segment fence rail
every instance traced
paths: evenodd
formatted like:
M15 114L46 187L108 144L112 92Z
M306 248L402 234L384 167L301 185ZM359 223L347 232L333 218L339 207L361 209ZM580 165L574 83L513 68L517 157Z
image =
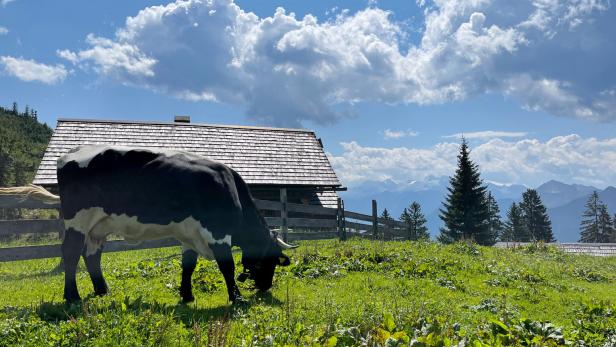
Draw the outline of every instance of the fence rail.
M384 220L376 215L376 208L371 215L344 210L344 203L339 199L337 208L289 203L284 198L280 201L255 200L256 207L262 210L274 211L279 217L265 217L268 226L281 230L285 239L289 241L336 238L345 239L349 236L374 237L393 239L404 237L404 233L402 229L403 223L393 220ZM32 234L57 233L61 239L64 231L64 221L60 219L27 219L25 220L0 220L0 236ZM0 248L0 262L55 257L60 257L60 244L53 245ZM0 208L49 209L60 209L59 203L44 203L40 201L17 195L0 195ZM163 247L179 245L179 242L172 239L149 241L138 244L130 244L122 240L105 242L105 252L112 252ZM306 217L289 217L289 213L301 213ZM376 200L372 203L376 207Z
M555 246L565 252L565 253L582 254L597 256L616 256L616 243L548 243L547 245ZM524 242L499 242L494 246L504 248L513 248L530 245L532 243Z

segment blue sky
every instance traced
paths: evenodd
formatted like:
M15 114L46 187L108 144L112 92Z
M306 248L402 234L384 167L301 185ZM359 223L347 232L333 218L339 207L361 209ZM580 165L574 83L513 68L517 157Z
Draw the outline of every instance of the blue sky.
M322 139L339 176L348 187L358 187L369 181L394 181L402 187L413 181L429 181L452 174L458 140L456 134L465 133L486 180L535 186L550 179L601 186L616 185L616 12L608 1L544 1L462 0L369 2L365 1L232 1L225 0L177 2L127 1L120 2L0 0L0 104L9 105L14 101L38 109L39 118L53 127L58 117L152 120L171 120L174 114L190 114L194 122L302 127L314 129Z

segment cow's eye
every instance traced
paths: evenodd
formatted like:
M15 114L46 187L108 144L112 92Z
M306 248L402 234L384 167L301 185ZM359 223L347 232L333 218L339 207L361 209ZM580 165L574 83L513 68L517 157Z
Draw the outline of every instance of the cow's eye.
M259 262L255 264L254 267L256 270L260 270L262 268L262 264Z

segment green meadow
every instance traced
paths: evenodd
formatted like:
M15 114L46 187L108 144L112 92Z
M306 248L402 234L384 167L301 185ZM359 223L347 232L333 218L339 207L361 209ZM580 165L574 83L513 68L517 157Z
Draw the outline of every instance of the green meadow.
M445 245L428 242L393 242L361 240L339 241L300 241L300 247L288 252L293 265L278 269L273 289L265 294L254 292L249 281L239 284L247 303L239 305L229 305L223 279L214 261L200 260L193 278L195 302L187 305L179 303L180 247L104 254L103 267L111 293L103 297L92 297L92 285L82 262L78 274L78 284L83 300L82 304L66 306L62 300L63 274L57 270L59 259L50 259L0 263L0 346L9 346L387 346L548 346L557 345L616 346L616 257L605 258L566 254L554 248L538 245L515 249L499 249L464 243ZM237 273L240 269L240 255L236 253Z

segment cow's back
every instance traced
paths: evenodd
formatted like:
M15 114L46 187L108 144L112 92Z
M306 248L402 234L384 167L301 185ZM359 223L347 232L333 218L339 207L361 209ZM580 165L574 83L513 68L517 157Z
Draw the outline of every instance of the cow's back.
M234 233L242 212L232 172L228 167L196 155L185 152L144 148L140 149L106 146L84 146L60 158L58 162L58 179L64 219L71 219L80 211L90 208L100 208L108 215L124 215L137 218L140 223L163 225L181 222L191 217L199 221L204 227L211 231L216 240Z

